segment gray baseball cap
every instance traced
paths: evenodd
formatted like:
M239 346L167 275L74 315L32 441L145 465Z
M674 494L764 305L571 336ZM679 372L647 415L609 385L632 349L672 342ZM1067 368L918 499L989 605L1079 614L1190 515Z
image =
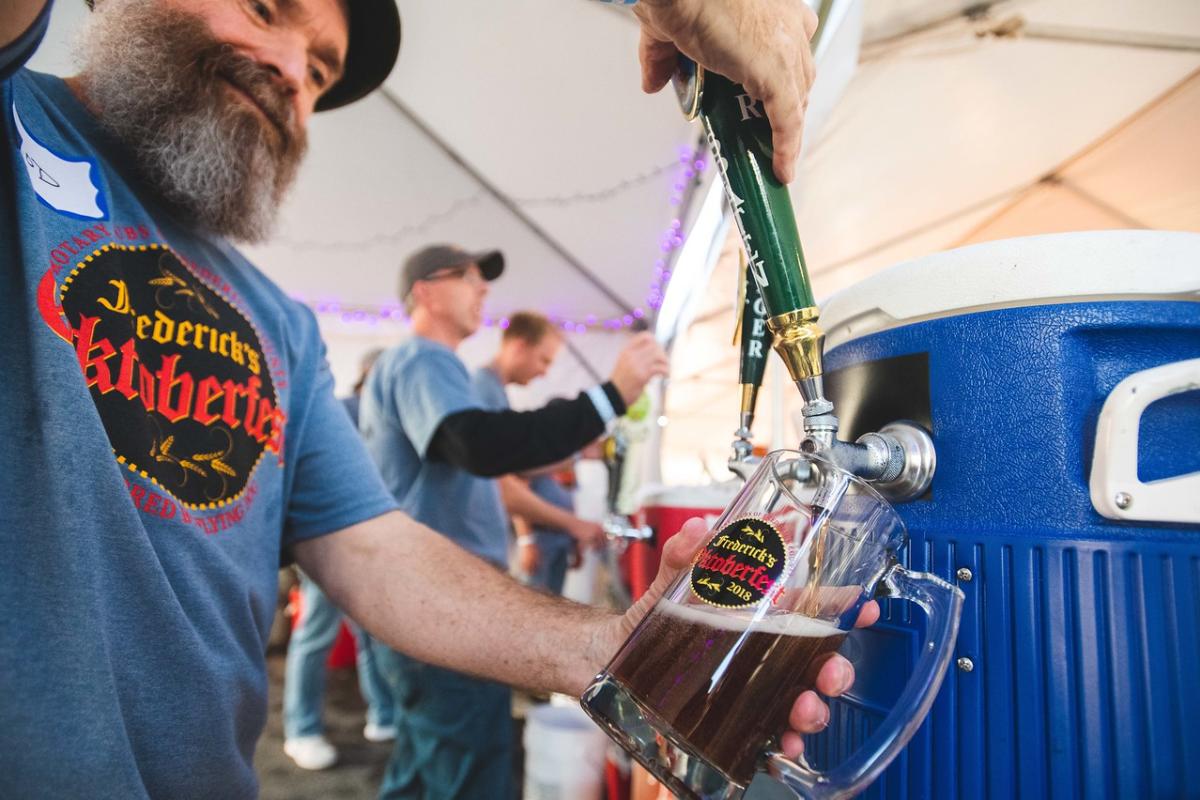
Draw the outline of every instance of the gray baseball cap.
M479 268L486 281L493 281L503 273L505 265L504 258L501 252L497 250L469 252L452 245L439 244L426 247L409 256L403 266L400 279L399 294L402 299L408 296L415 282L427 278L440 271L475 263Z

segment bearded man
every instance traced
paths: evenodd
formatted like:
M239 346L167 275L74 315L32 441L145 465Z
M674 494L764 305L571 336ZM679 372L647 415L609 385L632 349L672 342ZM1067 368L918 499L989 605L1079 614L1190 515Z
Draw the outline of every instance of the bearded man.
M0 449L0 794L16 797L254 797L258 786L250 759L266 717L265 649L281 552L295 559L338 605L386 643L422 661L537 689L579 693L647 607L621 617L533 593L399 512L337 400L314 317L270 282L229 243L264 239L303 154L310 114L347 104L377 87L393 66L401 35L393 0L101 0L81 41L81 73L66 81L22 68L47 28L46 0L0 0L0 366L0 404L10 424ZM812 17L784 0L656 1L642 9L647 88L663 84L673 41L692 56L756 88L783 139L777 153L794 154L809 75ZM829 712L811 692L797 700L791 722L799 731L820 729ZM675 538L663 579L686 564L704 532L697 525ZM831 661L818 686L836 694L853 678L848 662ZM783 746L796 754L800 741L792 731Z

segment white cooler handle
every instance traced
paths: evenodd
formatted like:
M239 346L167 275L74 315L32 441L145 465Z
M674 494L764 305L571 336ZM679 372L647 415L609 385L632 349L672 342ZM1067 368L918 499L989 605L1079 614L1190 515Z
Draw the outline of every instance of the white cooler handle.
M1090 482L1091 501L1097 512L1108 518L1120 520L1188 523L1200 523L1200 472L1142 483L1137 477L1139 428L1142 413L1153 402L1172 395L1200 389L1200 359L1189 359L1134 373L1121 381L1108 396L1099 416Z

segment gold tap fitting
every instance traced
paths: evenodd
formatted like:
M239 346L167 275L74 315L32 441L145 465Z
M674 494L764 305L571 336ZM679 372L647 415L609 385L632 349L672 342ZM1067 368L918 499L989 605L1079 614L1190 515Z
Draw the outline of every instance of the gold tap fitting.
M815 305L772 317L767 321L768 327L774 336L773 347L784 361L793 380L798 383L821 375L823 371L822 358L825 333L816 322L819 316L819 310Z

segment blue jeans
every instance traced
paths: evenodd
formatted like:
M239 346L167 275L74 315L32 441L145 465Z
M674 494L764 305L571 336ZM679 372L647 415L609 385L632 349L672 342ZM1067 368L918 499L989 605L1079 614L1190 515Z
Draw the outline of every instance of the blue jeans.
M286 739L320 734L324 731L321 718L327 659L336 639L343 614L312 581L301 574L301 590L302 617L289 642L286 660L283 706L283 725ZM374 644L367 633L347 618L356 641L358 675L361 693L368 706L367 721L382 726L393 726L396 720L395 704L386 681L380 672L375 654L381 647Z
M561 595L574 543L572 537L564 532L535 529L533 535L538 548L539 558L538 568L529 576L529 584L557 595Z
M380 654L380 662L397 701L397 735L380 790L379 800L507 800L513 796L512 765L514 744L510 688L427 664L390 650Z

